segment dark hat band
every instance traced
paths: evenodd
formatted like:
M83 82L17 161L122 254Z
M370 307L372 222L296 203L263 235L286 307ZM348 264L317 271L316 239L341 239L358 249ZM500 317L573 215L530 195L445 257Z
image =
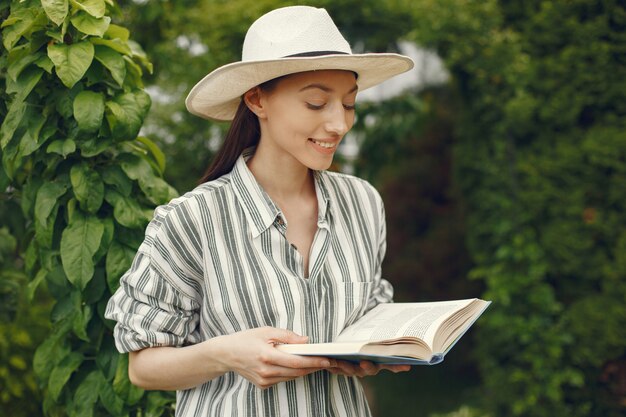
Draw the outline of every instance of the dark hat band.
M345 55L349 55L348 53L339 51L313 51L309 52L305 52L291 55L285 56L282 58L301 57L311 57L315 56L334 55L340 54Z

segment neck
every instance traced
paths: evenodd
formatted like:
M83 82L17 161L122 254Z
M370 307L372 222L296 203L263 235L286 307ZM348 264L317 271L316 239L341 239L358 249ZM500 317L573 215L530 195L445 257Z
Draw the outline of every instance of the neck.
M255 177L261 186L274 201L281 202L300 198L316 194L315 193L313 174L311 170L289 155L277 155L268 151L261 142L257 148L254 155L248 162L248 167Z

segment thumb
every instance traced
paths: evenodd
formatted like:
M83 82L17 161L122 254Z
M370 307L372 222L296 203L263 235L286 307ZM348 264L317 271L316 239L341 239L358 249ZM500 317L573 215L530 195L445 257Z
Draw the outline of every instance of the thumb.
M281 344L302 344L308 342L308 336L303 336L296 333L290 330L284 329L272 329L275 331L271 335L270 341Z

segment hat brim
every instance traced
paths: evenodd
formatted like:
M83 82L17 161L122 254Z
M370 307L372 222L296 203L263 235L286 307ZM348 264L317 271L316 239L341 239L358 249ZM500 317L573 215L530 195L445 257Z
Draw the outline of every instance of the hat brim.
M306 57L289 57L263 61L235 62L218 68L206 76L193 87L186 99L185 103L189 112L200 117L220 121L228 121L233 119L242 96L248 90L269 80L286 75L301 72L319 70L349 70L358 74L357 83L360 91L378 84L394 76L407 71L413 67L413 61L408 57L402 55L390 53L371 53L367 54L340 54Z

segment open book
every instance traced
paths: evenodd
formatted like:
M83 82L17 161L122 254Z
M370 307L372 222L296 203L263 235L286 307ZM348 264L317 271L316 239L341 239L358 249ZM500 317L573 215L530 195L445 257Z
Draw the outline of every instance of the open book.
M377 306L343 331L333 343L303 344L289 344L277 345L277 348L287 353L329 357L355 362L363 360L388 364L433 365L441 362L446 354L487 308L490 302L478 299L415 303L384 303Z

